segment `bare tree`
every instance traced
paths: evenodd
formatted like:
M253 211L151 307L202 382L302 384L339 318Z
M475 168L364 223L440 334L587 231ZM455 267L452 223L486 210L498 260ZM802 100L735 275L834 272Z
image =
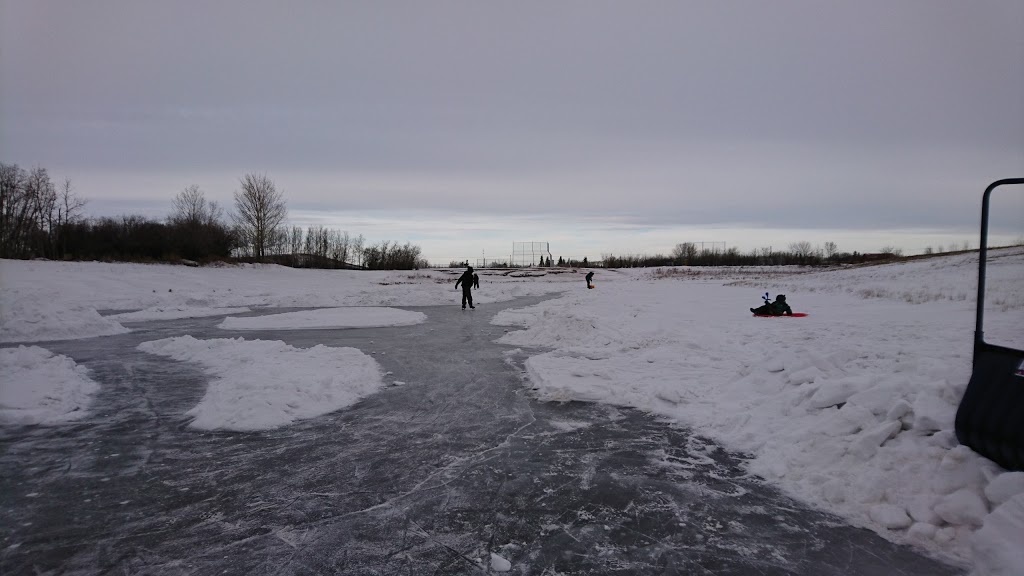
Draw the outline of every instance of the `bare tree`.
M824 243L825 256L829 259L833 259L838 252L837 243L830 241Z
M674 262L681 264L690 264L693 259L697 256L698 252L696 245L690 242L677 244L673 249L671 254Z
M274 229L270 235L266 254L277 255L287 254L290 243L290 239L288 229L282 225Z
M239 232L241 242L249 246L253 256L261 261L279 242L283 244L285 235L279 232L287 216L287 210L281 192L277 190L274 182L265 175L247 174L241 180L241 190L234 193L236 212L233 217Z
M0 257L12 257L21 258L39 255L50 257L62 256L65 252L65 241L63 237L67 224L80 217L79 212L86 202L73 194L70 180L66 179L60 192L51 179L46 169L38 167L26 172L15 164L10 165L0 163Z
M170 219L172 223L194 228L204 225L210 225L219 223L223 217L223 211L215 201L208 202L198 185L193 184L188 186L173 199L172 203L173 211Z
M813 255L813 248L810 242L806 241L801 241L799 242L794 242L789 245L789 250L793 255L802 260L806 259Z
M327 257L329 241L329 229L322 226L310 226L307 230L305 238L304 251L308 254L323 258Z
M70 178L65 178L59 194L57 210L57 234L59 245L59 253L63 258L67 253L67 231L69 225L75 223L82 217L81 212L87 202L86 200L77 196L73 191Z
M364 257L364 249L365 239L361 233L360 235L355 238L351 240L351 249L354 253L357 259L357 265L363 265Z
M45 256L52 256L52 252L55 247L52 241L56 215L57 201L57 192L46 169L38 167L26 173L21 182L20 206L17 207L13 230L14 248L19 256L30 256L34 254L41 254Z
M299 255L302 251L304 235L302 228L298 226L293 226L290 235L290 253L293 255Z
M349 256L350 244L351 240L348 231L338 233L333 237L330 257L345 264Z
M24 184L28 174L16 164L6 164L0 163L0 257L8 258L20 256L23 225L23 221L28 203Z
M61 224L66 224L74 222L81 218L81 210L87 204L87 200L77 196L74 192L69 178L65 178L59 196L59 204L58 211Z

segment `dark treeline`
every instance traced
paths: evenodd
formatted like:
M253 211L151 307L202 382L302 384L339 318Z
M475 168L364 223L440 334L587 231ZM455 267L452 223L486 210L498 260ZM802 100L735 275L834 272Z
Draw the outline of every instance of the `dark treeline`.
M683 243L676 246L671 255L635 255L617 256L609 254L603 255L602 267L615 268L669 266L740 266L817 265L848 264L899 258L902 254L899 249L888 247L884 248L878 253L864 254L856 252L840 252L834 242L826 242L824 246L815 248L808 242L797 242L789 245L788 250L782 251L768 247L755 249L743 254L735 247L722 250L699 249L694 243Z
M81 211L86 203L74 194L69 180L65 180L59 188L52 181L46 169L37 167L28 172L15 164L0 163L0 258L27 258L37 256L56 258L64 257L69 244L64 233L69 225L82 220Z
M670 255L656 254L639 254L625 255L603 254L601 261L591 261L586 257L581 259L559 257L556 262L551 258L541 257L538 263L525 267L594 267L617 268L675 266L732 266L825 265L857 263L895 259L902 256L901 250L887 246L877 253L840 252L834 242L826 242L823 246L815 247L808 242L796 242L789 245L788 250L775 250L770 247L756 249L742 254L738 248L718 249L701 248L697 243L685 243L677 244ZM468 265L467 261L451 261L450 268ZM488 263L493 267L504 267L508 264Z
M0 163L0 258L126 261L241 261L270 262L299 267L332 268L409 269L428 267L418 246L384 241L367 247L363 236L351 237L349 233L318 226L285 228L284 223L287 213L283 197L272 180L263 175L248 174L241 181L241 191L235 192L235 211L226 217L220 206L207 200L197 185L187 187L173 199L172 212L163 222L139 215L87 218L82 214L86 201L74 195L69 179L59 187L54 184L45 168L35 168L28 171L15 164Z
M790 245L788 250L781 251L766 247L742 253L736 247L720 250L702 249L693 243L678 244L670 255L654 254L616 255L603 253L601 261L591 261L586 257L581 259L559 257L556 262L551 258L541 257L538 263L531 265L510 265L506 263L488 262L488 267L583 267L624 268L674 266L731 266L824 265L849 264L896 259L902 257L902 251L893 247L884 247L878 253L840 252L834 242L827 242L821 247L814 247L808 242L797 242ZM451 261L449 267L465 267L468 261Z
M430 266L427 262L421 258L421 249L417 246L407 243L403 245L384 241L363 250L363 265L368 269L384 270L391 269L397 269L401 270L422 268Z
M78 260L148 261L173 261L183 259L204 261L228 259L235 244L235 236L228 227L214 223L193 226L171 221L164 223L136 215L130 215L117 218L106 217L79 221L68 224L61 231L60 236L66 247L57 257Z

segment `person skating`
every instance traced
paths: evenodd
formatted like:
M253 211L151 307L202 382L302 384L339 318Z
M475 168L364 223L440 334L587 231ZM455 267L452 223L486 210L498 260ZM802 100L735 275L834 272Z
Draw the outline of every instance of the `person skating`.
M594 271L590 271L585 277L588 289L593 287L592 283L592 279L594 275Z
M750 308L750 311L755 314L776 316L787 315L792 315L793 311L786 301L785 295L777 295L775 302L769 302L767 294L764 296L765 304L757 308Z
M456 282L456 289L458 289L460 284L462 285L462 309L465 309L467 305L467 301L471 309L475 309L472 299L472 294L471 292L473 284L473 268L467 265L467 269Z
M473 288L479 289L479 276L474 272L472 276L473 282Z

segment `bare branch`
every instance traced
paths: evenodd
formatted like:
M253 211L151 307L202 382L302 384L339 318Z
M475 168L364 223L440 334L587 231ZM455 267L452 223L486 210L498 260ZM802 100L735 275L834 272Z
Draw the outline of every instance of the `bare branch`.
M242 242L250 246L253 255L258 259L262 260L274 246L285 241L287 237L281 229L287 216L287 209L282 195L276 188L275 183L265 175L247 174L241 180L241 190L234 193L235 206L236 212L233 217L240 234Z

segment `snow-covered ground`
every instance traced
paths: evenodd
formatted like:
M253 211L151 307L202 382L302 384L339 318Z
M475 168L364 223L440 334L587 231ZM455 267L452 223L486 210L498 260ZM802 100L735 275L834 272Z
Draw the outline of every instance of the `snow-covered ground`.
M1024 472L1008 472L957 443L952 425L956 408L970 375L975 312L977 255L965 254L877 266L818 271L795 268L596 270L595 290L587 290L581 272L499 274L484 270L474 300L482 305L526 295L561 293L537 305L498 314L493 323L513 327L500 341L529 351L527 369L538 397L547 400L586 400L640 408L687 426L731 449L751 454L750 469L800 499L842 515L893 540L909 542L974 567L976 574L1024 574ZM197 268L156 265L0 261L0 342L18 343L117 334L128 330L120 322L238 312L241 307L330 307L334 312L227 319L223 327L270 329L364 325L400 325L421 321L413 313L387 308L343 308L460 304L455 271L375 272L294 270L273 266ZM359 350L321 347L301 351L278 342L181 337L142 344L141 350L195 362L215 376L205 398L192 412L194 426L247 430L275 426L343 407L381 387L380 368ZM68 416L81 414L94 387L70 358L53 356L41 345L4 349L0 355L0 407L5 421L59 422L62 416L23 417L44 406ZM991 253L986 301L986 339L1022 349L1024 342L1024 248L1011 248ZM748 311L765 291L786 294L793 309L811 314L805 318L752 318ZM257 409L238 400L253 397L266 399Z

